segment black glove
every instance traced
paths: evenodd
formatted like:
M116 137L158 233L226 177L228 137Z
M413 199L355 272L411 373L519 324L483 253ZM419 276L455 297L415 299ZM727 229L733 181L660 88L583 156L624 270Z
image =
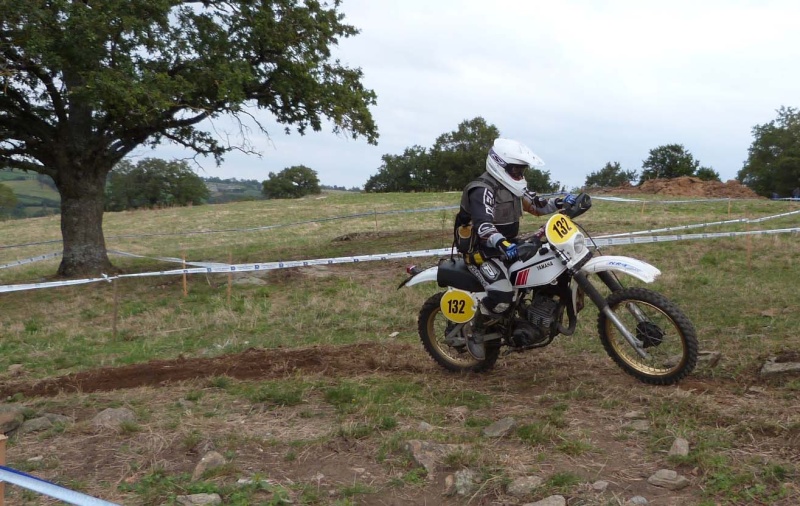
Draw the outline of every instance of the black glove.
M506 240L503 240L498 243L498 248L503 252L504 256L507 261L513 261L518 258L517 245Z

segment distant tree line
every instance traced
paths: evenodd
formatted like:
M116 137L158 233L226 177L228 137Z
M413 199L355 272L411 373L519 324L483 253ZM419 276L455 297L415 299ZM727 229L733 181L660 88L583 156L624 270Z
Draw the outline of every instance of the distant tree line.
M719 174L711 168L702 166L682 144L666 144L650 150L648 158L643 161L641 176L636 170L623 170L619 162L607 162L603 168L588 175L584 184L584 188L614 187L626 184L630 184L637 180L640 184L647 180L693 176L705 180L720 180Z
M209 197L209 191L202 179L193 172L186 161L168 161L152 158L145 158L134 164L127 160L123 160L114 167L107 177L105 207L107 211L119 211L129 209L198 205L205 203Z
M782 106L777 111L777 118L765 124L755 126L752 130L754 139L748 151L748 157L742 169L738 171L736 179L760 195L767 197L776 195L786 197L800 193L800 109ZM650 150L648 158L643 161L641 176L635 170L623 170L618 162L607 162L605 166L598 171L590 173L585 182L585 187L612 187L634 182L638 177L639 183L656 178L672 178L684 176L694 176L704 180L720 180L719 173L708 167L703 166L680 144L666 144Z
M488 152L496 138L500 137L500 132L496 126L488 124L483 118L477 117L459 124L457 130L440 135L429 149L418 145L407 147L401 155L384 154L377 174L370 177L363 188L368 192L428 192L461 190L468 183L485 171L486 160ZM560 185L559 181L551 181L549 172L533 168L525 172L529 188L542 192L557 191Z

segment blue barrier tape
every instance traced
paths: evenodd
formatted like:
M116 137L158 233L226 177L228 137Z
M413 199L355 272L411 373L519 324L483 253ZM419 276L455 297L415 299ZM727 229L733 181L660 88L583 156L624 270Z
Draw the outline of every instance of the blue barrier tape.
M8 483L61 500L67 503L79 506L119 506L117 503L113 503L62 487L42 479L5 466L0 466L0 481Z

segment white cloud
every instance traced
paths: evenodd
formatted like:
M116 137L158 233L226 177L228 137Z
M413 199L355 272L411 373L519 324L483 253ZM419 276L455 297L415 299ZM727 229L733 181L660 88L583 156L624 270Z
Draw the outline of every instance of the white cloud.
M329 132L287 135L260 112L258 118L270 126L271 141L254 135L251 140L265 153L262 159L231 153L220 170L206 162L207 175L260 179L291 165L304 164L317 171L323 183L358 187L379 170L381 154L396 154L413 145L431 146L438 135L454 130L460 122L480 115L506 135L523 141L544 158L553 178L573 187L582 184L587 174L600 168L608 161L620 161L625 169L639 170L650 149L669 143L682 143L704 166L712 166L725 179L734 178L747 156L752 127L772 120L779 106L800 106L800 32L795 25L800 16L800 3L789 1L689 1L657 2L613 1L499 1L492 4L477 1L345 0L341 6L347 21L363 30L357 37L343 40L335 54L346 64L363 68L366 85L378 93L378 105L373 110L381 135L378 147ZM144 156L176 156L178 149L165 147Z

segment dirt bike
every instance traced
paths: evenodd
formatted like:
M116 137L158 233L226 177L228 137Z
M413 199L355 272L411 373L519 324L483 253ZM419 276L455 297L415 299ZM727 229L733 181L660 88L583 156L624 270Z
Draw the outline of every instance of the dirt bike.
M626 274L647 283L653 282L662 272L651 264L630 257L595 255L587 243L588 233L572 220L590 209L591 197L580 193L576 203L551 216L543 227L518 245L519 259L507 265L513 288L512 307L502 315L487 315L479 310L480 301L487 295L485 284L474 262L467 263L460 254L441 259L437 266L422 270L411 267L406 270L411 275L398 288L433 281L447 289L428 298L421 308L418 319L419 335L427 353L446 370L482 372L492 369L503 348L508 353L548 346L559 334L569 336L575 332L579 314L584 307L586 297L599 308L597 327L602 346L613 361L627 373L648 384L663 385L675 384L690 373L697 363L698 345L695 329L689 318L672 302L658 292L639 287L624 288L616 274ZM470 351L469 338L483 345L482 354ZM605 297L596 285L603 283L611 293Z

